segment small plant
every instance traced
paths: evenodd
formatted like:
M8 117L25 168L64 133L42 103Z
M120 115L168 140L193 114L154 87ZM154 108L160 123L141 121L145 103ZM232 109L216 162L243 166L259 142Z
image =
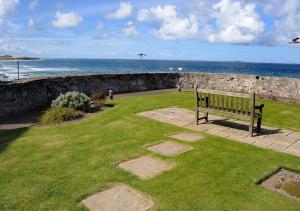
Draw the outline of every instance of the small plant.
M72 108L50 108L41 116L40 120L41 124L45 124L45 125L62 123L62 122L71 120L79 118L83 116L83 113Z
M54 108L72 108L78 110L85 111L89 111L90 109L90 98L87 96L85 94L73 91L74 92L68 92L65 94L60 94L60 95L57 99L52 101L51 107Z
M102 105L104 105L106 100L106 94L103 92L96 92L98 93L93 93L91 96L91 100L95 103Z

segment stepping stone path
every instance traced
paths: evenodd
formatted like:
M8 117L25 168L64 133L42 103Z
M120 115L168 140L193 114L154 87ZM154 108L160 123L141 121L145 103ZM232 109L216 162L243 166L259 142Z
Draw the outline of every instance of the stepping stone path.
M148 179L153 177L159 174L164 171L170 170L175 165L163 161L146 156L127 161L120 164L119 163L119 167L123 169L136 175L142 179Z
M164 142L160 144L154 145L147 148L149 150L153 152L155 152L161 154L165 156L175 156L183 153L192 149L192 147L190 146L179 144L174 142L168 141L169 142Z
M93 211L143 211L151 209L153 205L153 202L142 194L125 185L117 185L117 186L95 194L83 200L82 203L89 209ZM120 168L133 174L144 180L147 179L152 178L165 171L172 169L176 165L161 160L146 156L123 162L119 164ZM175 156L193 149L191 146L181 144L170 141L167 141L162 143L147 147L147 149L165 156ZM169 136L183 141L190 142L198 141L204 137L197 134L184 132L180 132ZM176 109L172 110L164 110L164 114L172 114L168 122L176 121L178 126L189 124L189 120L179 117L185 113L182 111L178 114L176 114ZM147 116L156 115L151 113Z
M153 202L147 197L140 193L125 185L118 185L114 187L104 191L94 194L87 198L82 201L84 205L88 208L93 211L140 211L149 210L153 206Z
M184 132L180 132L175 134L169 136L169 137L177 139L188 142L195 142L200 140L204 138L204 137L198 134Z

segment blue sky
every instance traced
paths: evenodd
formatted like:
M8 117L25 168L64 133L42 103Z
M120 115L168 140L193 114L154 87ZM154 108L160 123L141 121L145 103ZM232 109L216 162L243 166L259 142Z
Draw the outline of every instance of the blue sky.
M0 54L27 55L32 56L58 58L117 58L136 59L139 52L147 52L147 59L166 59L232 61L273 62L292 63L300 63L300 48L296 45L289 45L288 41L292 38L300 36L300 0L172 0L152 1L133 0L129 1L99 0L0 0Z

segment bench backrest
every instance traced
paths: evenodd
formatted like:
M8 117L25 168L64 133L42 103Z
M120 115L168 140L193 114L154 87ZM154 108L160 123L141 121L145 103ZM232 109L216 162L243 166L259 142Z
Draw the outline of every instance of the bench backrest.
M255 94L254 92L250 94L238 93L222 91L212 90L201 89L196 87L195 89L197 101L197 107L205 108L210 109L221 111L228 112L236 113L241 115L245 115L249 116L253 114L254 110L255 102Z

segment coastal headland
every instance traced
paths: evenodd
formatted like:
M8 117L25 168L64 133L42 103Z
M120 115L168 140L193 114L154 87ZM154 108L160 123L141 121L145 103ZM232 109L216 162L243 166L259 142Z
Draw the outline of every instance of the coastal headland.
M17 56L5 55L1 56L0 54L0 61L6 60L10 61L13 60L11 61L16 60L38 60L40 59L35 57L21 56Z

